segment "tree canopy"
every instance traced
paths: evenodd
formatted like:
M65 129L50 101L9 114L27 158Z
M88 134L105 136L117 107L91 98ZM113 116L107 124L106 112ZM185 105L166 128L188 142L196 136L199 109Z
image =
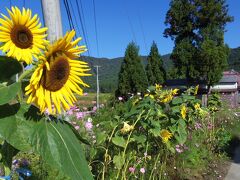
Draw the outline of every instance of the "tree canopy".
M137 45L136 44L132 42L127 47L125 52L125 56L123 62L122 62L118 80L118 87L116 91L116 96L122 96L126 97L129 93L145 92L147 88L148 84L147 78L142 64L141 59L138 53L139 53L139 49Z
M184 75L190 81L200 80L205 80L208 86L212 85L220 80L224 69L226 69L228 53L229 52L228 47L224 43L224 37L225 27L227 23L233 21L232 17L228 15L228 6L225 0L172 0L170 3L170 8L167 13L165 23L168 26L164 32L165 37L170 37L175 41L175 46L171 58L173 60L178 73Z
M148 63L146 67L146 72L149 84L150 85L160 84L164 84L166 79L166 73L164 68L163 67L163 61L158 51L158 48L156 43L154 42L153 41L150 52L147 58Z

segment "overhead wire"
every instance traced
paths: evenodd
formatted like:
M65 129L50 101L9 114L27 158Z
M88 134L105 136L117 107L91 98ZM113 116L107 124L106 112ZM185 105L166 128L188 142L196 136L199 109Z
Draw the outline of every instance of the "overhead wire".
M64 6L66 10L67 14L67 16L69 24L71 30L74 29L73 26L70 15L70 11L67 5L67 0L62 1L64 2Z
M137 43L136 38L133 26L131 20L129 16L128 11L126 7L124 1L123 3L124 9L127 16L128 22L129 23L131 32L133 37L133 40L136 44L136 41Z
M42 0L40 4L41 4L41 9L43 22L43 26L45 27L46 26L45 21L45 19L44 14Z
M138 12L138 17L140 25L140 27L142 34L145 48L146 53L147 51L147 47L145 35L142 22L139 11Z
M83 6L82 3L82 2L83 1L79 0L80 4L80 7L82 8L80 8L82 16L83 25L85 26L82 26L86 29L85 19ZM77 4L78 6L78 0L76 0ZM79 9L79 8L78 7L78 9ZM87 36L87 33L86 34Z
M97 54L99 58L99 47L98 38L97 27L96 14L95 1L96 0L93 0L94 15L94 19L95 29L96 41L97 49Z
M88 49L88 52L87 50L89 57L90 55L90 48L88 40L88 36L87 35L85 23L83 10L81 0L80 1L80 5L79 7L78 0L76 0L77 10L81 25L82 33L83 31L84 40ZM82 14L81 12L82 9ZM81 9L80 7L81 5Z
M82 34L79 32L81 32L78 25L77 26L77 21L76 16L74 12L74 9L72 5L71 1L69 1L71 10L70 13L72 12L74 20L76 24L76 29L79 35Z

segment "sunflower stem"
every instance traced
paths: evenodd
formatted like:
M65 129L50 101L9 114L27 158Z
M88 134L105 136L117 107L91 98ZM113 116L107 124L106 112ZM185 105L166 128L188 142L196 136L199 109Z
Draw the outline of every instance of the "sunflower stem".
M24 67L23 70L23 72L22 73L18 79L18 82L22 83L22 80L31 73L35 70L35 67L32 68L28 70L24 71ZM22 102L23 98L23 94L22 89L18 92L18 96L19 102Z
M20 76L18 80L19 82L23 82L22 81L24 78L35 70L35 67L32 68L28 70L24 71L23 72Z

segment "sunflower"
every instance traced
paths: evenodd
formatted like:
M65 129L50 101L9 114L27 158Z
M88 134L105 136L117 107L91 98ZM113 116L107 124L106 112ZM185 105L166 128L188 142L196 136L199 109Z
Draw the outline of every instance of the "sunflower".
M194 95L197 95L199 89L199 85L197 85L194 90Z
M0 43L4 43L0 48L0 49L7 54L7 56L15 58L19 61L24 61L28 64L32 64L31 63L34 56L37 60L37 55L40 53L41 49L45 49L45 45L48 41L43 39L48 35L44 33L47 31L47 28L40 28L42 23L39 23L39 19L37 15L32 16L31 10L23 8L21 12L17 7L13 7L11 12L8 8L7 10L10 16L10 18L2 14L3 18L0 18Z
M183 105L181 109L181 115L183 119L186 119L187 111L187 109L185 105Z
M124 134L133 130L134 128L134 126L132 125L127 124L129 123L124 122L123 128L119 131L122 131L120 132Z
M194 106L195 110L197 110L201 109L199 102L198 104L197 102Z
M81 39L79 38L74 41L72 41L76 31L72 31L67 33L64 37L60 39L53 44L48 46L46 51L43 56L40 56L39 60L40 62L32 75L30 80L30 84L26 88L26 93L29 97L26 103L34 103L39 106L41 113L47 110L51 114L60 113L64 110L68 110L73 104L76 100L74 93L81 95L83 94L83 90L79 85L86 87L89 86L81 80L80 76L90 76L85 72L90 70L87 64L83 61L75 60L79 54L86 51L85 46L77 46L77 44Z
M168 130L164 129L162 131L161 129L160 135L164 143L166 143L170 140L168 139L171 139L173 135L172 136L172 132L171 134Z

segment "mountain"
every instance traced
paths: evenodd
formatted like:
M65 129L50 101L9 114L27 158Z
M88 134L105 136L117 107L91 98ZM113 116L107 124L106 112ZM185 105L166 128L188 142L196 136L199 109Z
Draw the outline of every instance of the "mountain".
M84 79L90 86L91 87L86 90L89 91L96 91L96 69L94 66L98 65L100 66L99 70L99 74L100 92L114 92L116 88L118 79L118 74L120 70L121 64L123 60L123 57L115 58L114 59L102 58L86 57L81 57L81 59L89 63L92 75L93 76L84 78ZM240 71L240 47L236 48L230 49L230 53L228 61L229 66L228 66L227 70L233 69L237 71ZM173 63L171 59L170 58L170 54L168 54L162 56L164 65L164 67L167 71L173 67ZM141 56L144 67L146 66L147 62L147 56Z
M236 48L231 49L229 57L228 62L229 67L228 68L229 70L233 69L240 72L240 47Z
M118 74L120 70L122 61L123 61L123 57L116 58L112 59L104 58L99 58L83 56L80 59L88 63L91 68L90 74L91 72L92 76L84 78L83 78L90 86L91 87L85 90L90 91L96 91L96 65L99 65L99 80L100 92L114 92L117 86L118 76ZM170 68L173 66L172 62L170 59L170 53L166 55L162 56L164 64L164 68L168 70ZM144 67L146 66L147 62L147 56L141 56Z

